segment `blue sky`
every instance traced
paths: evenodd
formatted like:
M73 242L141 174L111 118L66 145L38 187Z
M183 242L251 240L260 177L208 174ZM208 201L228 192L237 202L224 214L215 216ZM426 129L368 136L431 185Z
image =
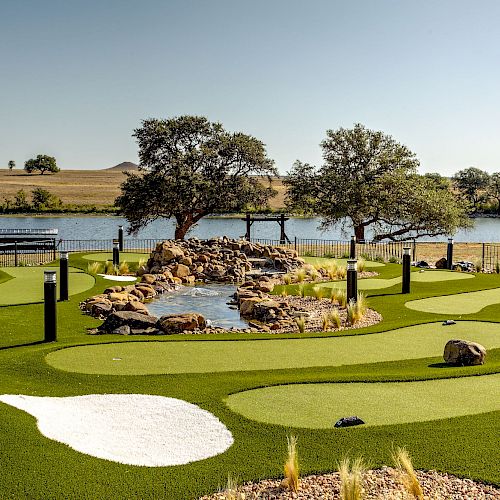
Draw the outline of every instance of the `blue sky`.
M500 170L500 5L499 1L427 0L298 0L141 0L0 0L0 110L0 167L13 158L19 166L38 153L55 155L61 168L105 168L126 160L137 161L137 147L131 135L143 118L198 114L223 123L228 130L245 132L260 138L283 174L297 160L321 164L320 144L327 130L360 122L370 128L385 131L418 153L422 172L437 171L448 175L472 165L492 172Z

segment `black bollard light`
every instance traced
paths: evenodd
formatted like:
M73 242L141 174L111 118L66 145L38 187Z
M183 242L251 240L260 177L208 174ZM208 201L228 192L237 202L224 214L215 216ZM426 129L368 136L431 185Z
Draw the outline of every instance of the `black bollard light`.
M60 284L59 288L60 294L60 301L67 301L69 298L69 275L68 252L66 251L60 251Z
M449 238L448 240L447 251L447 269L451 270L452 269L453 259L453 242L454 244L453 238Z
M356 257L356 240L355 235L353 235L351 236L350 247L350 257L351 259L355 259Z
M403 247L402 271L402 293L405 294L410 293L410 278L411 274L410 269L410 255L411 247Z
M118 234L119 247L119 251L122 252L124 249L124 238L123 225L119 225Z
M57 280L55 271L44 271L44 329L45 341L48 342L56 341L57 337L56 330L56 286Z
M120 255L119 246L119 241L117 240L113 240L113 265L115 266L119 266Z
M347 262L347 301L348 303L352 301L355 302L357 301L357 260L353 259L349 259Z

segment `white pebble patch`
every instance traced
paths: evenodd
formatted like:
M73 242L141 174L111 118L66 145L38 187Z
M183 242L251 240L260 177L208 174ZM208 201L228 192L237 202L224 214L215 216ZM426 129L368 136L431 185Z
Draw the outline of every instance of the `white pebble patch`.
M67 445L77 451L95 457L131 465L155 467L185 464L215 456L224 452L234 443L232 434L220 420L211 413L183 400L159 396L136 394L92 394L72 397L38 397L22 395L0 395L0 401L26 412L37 418L38 426L41 433L48 438Z
M107 280L116 281L121 281L125 282L136 281L137 279L136 277L132 276L109 275L104 274L98 274L98 276L100 276Z

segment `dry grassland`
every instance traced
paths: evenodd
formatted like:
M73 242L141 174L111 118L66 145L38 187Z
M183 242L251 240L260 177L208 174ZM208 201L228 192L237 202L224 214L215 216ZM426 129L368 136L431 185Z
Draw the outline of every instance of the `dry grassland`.
M121 171L113 170L63 170L55 174L28 174L21 170L0 169L0 203L6 198L13 199L16 192L22 189L29 194L31 190L40 187L46 189L60 198L66 204L104 206L113 204L115 199L120 193L120 184L125 180L125 176ZM278 209L284 207L285 188L280 179L274 179L272 186L278 193L270 202L271 208Z

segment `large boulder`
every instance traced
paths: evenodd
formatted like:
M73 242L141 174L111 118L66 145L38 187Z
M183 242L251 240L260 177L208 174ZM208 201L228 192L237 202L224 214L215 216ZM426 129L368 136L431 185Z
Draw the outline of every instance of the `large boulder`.
M186 277L190 274L190 270L189 267L183 264L177 264L172 270L172 274L176 277L181 278Z
M158 320L158 318L153 316L147 315L141 313L129 311L117 311L119 312L114 312L108 316L103 324L99 328L99 330L111 333L115 330L127 324L131 329L142 330L149 328L155 327Z
M464 340L454 339L448 341L445 347L443 356L446 363L450 365L468 366L481 365L485 363L486 349L480 344Z
M169 334L180 333L184 331L190 331L198 329L204 329L206 326L206 321L204 317L197 313L186 313L182 314L173 314L162 316L158 321L157 325L164 333Z
M258 297L247 297L249 298L245 298L240 301L240 314L243 316L252 316L254 310L255 304L264 300Z
M179 247L174 245L175 246L164 246L161 253L162 261L167 262L168 262L175 259L183 258L184 256L184 251L180 248Z
M435 264L435 268L438 269L447 269L447 259L443 257L444 258L439 259Z

